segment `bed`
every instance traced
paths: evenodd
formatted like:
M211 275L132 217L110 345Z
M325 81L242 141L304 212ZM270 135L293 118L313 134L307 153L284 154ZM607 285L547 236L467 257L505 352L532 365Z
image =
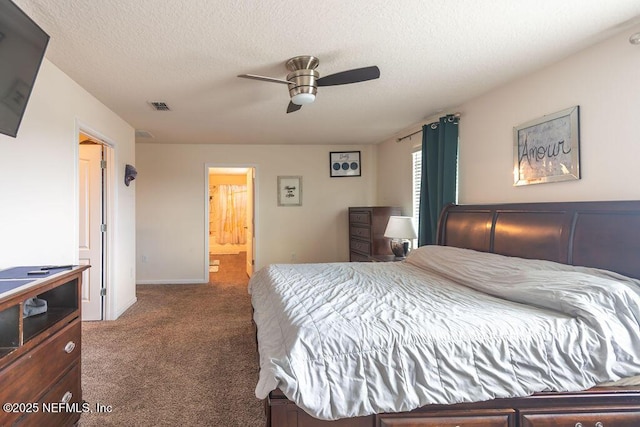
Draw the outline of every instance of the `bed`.
M439 219L437 246L417 249L402 263L335 263L268 266L255 273L249 284L257 333L261 372L255 395L264 398L268 427L414 426L635 426L640 425L640 281L640 201L634 201L446 206Z

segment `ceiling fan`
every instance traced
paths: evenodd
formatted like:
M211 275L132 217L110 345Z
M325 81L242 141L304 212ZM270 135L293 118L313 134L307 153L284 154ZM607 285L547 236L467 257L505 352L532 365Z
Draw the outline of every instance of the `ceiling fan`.
M287 113L295 112L300 109L303 105L312 103L315 99L318 86L330 86L354 83L380 78L380 69L376 66L372 66L349 70L321 77L315 69L319 64L319 59L313 56L297 56L290 59L286 62L287 69L291 71L285 79L287 80L250 74L244 74L238 75L238 77L285 84L289 85L290 102L287 109Z

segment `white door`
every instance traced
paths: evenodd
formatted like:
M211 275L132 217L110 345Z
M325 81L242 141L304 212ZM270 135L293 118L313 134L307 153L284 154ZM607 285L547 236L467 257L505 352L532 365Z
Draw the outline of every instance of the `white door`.
M246 184L247 190L247 212L246 216L247 220L246 231L246 271L248 276L251 277L253 273L254 263L254 178L255 168L249 168L247 172L247 180Z
M82 291L82 320L102 320L103 316L102 310L103 304L101 293L103 285L103 234L102 230L103 216L103 177L102 168L103 146L99 144L79 144L79 261L81 265L90 264L91 268L83 272Z

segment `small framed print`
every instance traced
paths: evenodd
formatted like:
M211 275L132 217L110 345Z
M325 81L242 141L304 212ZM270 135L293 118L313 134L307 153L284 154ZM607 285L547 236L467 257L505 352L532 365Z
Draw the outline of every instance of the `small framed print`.
M278 184L278 206L302 206L302 190L301 188L302 176L278 176L277 180Z
M361 176L361 151L350 151L348 152L330 152L330 177L342 177Z

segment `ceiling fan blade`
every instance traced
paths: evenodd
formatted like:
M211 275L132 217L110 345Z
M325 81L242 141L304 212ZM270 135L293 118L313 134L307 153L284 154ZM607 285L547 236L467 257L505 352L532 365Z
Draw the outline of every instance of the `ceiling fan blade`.
M286 84L290 84L291 82L281 79L263 76L250 74L243 74L236 76L238 77L257 80L270 82Z
M303 107L300 105L295 104L292 102L290 102L287 109L287 113L289 113L297 111L301 109Z
M317 86L327 86L347 84L360 82L380 78L380 69L376 66L371 66L362 68L354 69L341 72L322 77L316 80Z

